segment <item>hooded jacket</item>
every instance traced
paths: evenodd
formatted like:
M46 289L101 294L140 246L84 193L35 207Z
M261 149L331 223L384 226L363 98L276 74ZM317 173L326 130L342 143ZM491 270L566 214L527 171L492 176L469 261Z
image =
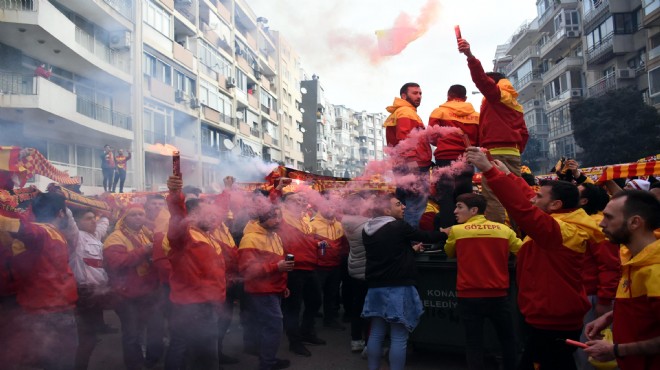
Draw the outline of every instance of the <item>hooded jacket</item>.
M311 222L311 225L318 240L326 240L328 246L323 255L319 254L318 259L318 267L325 269L334 269L341 265L342 258L348 255L348 242L344 234L342 224L335 219L329 220L322 216L319 211Z
M281 294L286 290L287 284L287 273L279 271L277 265L279 261L284 260L284 251L281 240L277 233L269 231L264 228L256 221L249 221L244 230L244 235L240 243L238 251L239 271L244 280L244 288L247 293L256 294Z
M369 287L411 286L415 285L418 275L415 260L415 253L412 247L413 242L435 243L441 240L443 234L438 231L421 231L414 228L404 221L388 216L371 218L365 225L363 232L363 240L366 252L366 279Z
M282 207L282 212L283 220L278 228L277 233L280 237L286 253L293 254L295 259L295 270L314 270L318 264L318 241L314 239L313 229L302 215L295 215L288 211L286 207Z
M475 112L474 108L471 103L455 100L451 100L441 105L432 112L429 119L429 126L452 127L460 129L463 133L467 135L472 145L476 145L479 141L479 113ZM436 147L434 154L435 160L456 160L459 156L465 152L466 147L462 135L454 134L450 134L431 139Z
M584 316L590 308L582 281L582 269L587 242L592 240L600 243L602 235L598 226L582 209L572 210L548 214L530 203L524 195L525 191L518 182L493 167L484 173L489 185L510 216L527 235L518 254L517 266L518 306L527 323L536 328L548 330L578 330L582 329Z
M660 240L656 240L633 257L629 249L621 246L622 276L617 290L614 308L613 335L614 342L621 344L646 340L660 336ZM618 365L621 370L638 369L660 369L660 354L646 356L626 356L617 358Z
M522 106L516 100L518 94L507 79L501 79L497 84L489 77L485 73L479 60L471 56L468 60L468 65L473 81L484 97L480 110L479 132L479 145L490 150L491 154L500 154L519 155L524 151L529 135L524 119Z
M411 133L417 130L424 130L425 128L422 120L417 113L417 109L406 100L399 98L395 98L393 104L386 109L390 114L383 124L386 129L386 142L389 147L396 147L402 141L408 139ZM419 138L410 140L417 140L417 143L410 143L411 149L401 150L398 154L407 162L416 161L419 167L427 167L431 165L431 148L426 138L422 136L415 136Z
M369 219L367 217L358 215L344 215L342 218L341 223L345 231L345 234L349 244L348 271L349 275L354 279L365 280L366 258L366 253L362 237L362 232L366 224Z

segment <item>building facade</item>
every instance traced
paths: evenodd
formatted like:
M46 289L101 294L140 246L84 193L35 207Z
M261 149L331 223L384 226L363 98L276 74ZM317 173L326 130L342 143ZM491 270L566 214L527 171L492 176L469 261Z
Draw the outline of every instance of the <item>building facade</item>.
M537 16L533 21L523 24L504 45L499 45L495 58L495 68L506 74L520 94L519 101L523 106L531 144L528 149L534 152L535 163L528 163L537 171L546 172L561 157L580 158L581 149L575 142L570 111L571 104L581 99L599 96L612 89L633 86L652 104L653 91L648 87L652 74L646 70L649 59L646 50L653 45L651 18L645 16L656 9L657 5L643 3L638 0L619 1L615 0L560 0L537 0Z

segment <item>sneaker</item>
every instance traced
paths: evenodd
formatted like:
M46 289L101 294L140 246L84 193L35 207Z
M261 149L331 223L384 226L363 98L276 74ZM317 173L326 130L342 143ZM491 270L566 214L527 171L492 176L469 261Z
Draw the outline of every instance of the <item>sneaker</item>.
M222 353L220 353L218 357L219 363L220 364L226 364L228 365L235 364L239 363L239 359L232 357L226 355Z
M299 356L304 357L311 357L311 352L301 343L292 343L291 345L290 343L289 351Z
M365 344L363 340L351 340L351 351L354 352L360 352L365 348Z
M303 343L316 346L321 345L325 345L327 344L325 340L319 338L315 335L307 335L309 336L304 336L302 337L302 341Z
M362 359L366 359L368 358L367 347L366 345L365 345L361 353L361 357Z
M288 368L290 365L290 361L286 359L276 359L276 363L271 367L271 370L276 370Z
M322 325L326 328L334 329L337 330L342 331L346 330L345 326L344 326L337 321L338 320L332 320L334 321L326 322Z

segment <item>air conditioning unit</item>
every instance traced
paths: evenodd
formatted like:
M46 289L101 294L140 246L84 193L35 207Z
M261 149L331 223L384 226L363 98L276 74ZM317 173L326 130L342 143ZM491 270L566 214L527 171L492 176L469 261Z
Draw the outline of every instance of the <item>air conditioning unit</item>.
M191 98L190 101L190 108L195 109L199 108L200 106L199 99L195 98Z
M635 70L631 69L617 69L616 72L616 77L619 78L623 79L634 78L636 75Z
M567 31L566 33L567 37L571 38L575 38L580 37L580 32L578 31Z
M117 31L119 32L114 32L110 34L109 45L111 49L123 49L130 48L131 40L131 33L127 31Z
M571 92L571 96L574 97L582 97L582 90L580 89L572 89Z
M226 88L229 89L236 87L236 79L233 77L228 77L226 80Z
M185 92L182 90L176 90L175 93L175 99L177 102L181 102L181 101L185 100Z

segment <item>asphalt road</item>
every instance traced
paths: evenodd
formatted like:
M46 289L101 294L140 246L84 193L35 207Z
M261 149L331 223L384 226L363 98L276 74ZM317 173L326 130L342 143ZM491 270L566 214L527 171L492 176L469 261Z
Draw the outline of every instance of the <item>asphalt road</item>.
M350 353L350 337L348 324L346 324L347 331L341 331L319 328L319 336L329 343L324 346L308 347L312 353L312 357L306 358L296 356L288 351L288 342L283 338L278 357L290 359L292 363L290 369L295 370L306 370L310 369L319 370L367 369L367 361L361 358L360 354ZM431 369L442 369L453 370L466 369L463 355L451 354L434 351L418 352L409 347L406 369L414 370ZM89 370L98 370L123 369L120 333L102 335L93 354L90 364ZM248 370L257 369L257 358L242 353L242 329L235 318L225 339L225 353L239 358L241 362L235 365L224 365L224 370ZM105 311L105 317L107 323L116 328L120 327L118 317L111 311ZM382 369L388 369L387 362L383 361ZM162 364L156 368L162 370Z

